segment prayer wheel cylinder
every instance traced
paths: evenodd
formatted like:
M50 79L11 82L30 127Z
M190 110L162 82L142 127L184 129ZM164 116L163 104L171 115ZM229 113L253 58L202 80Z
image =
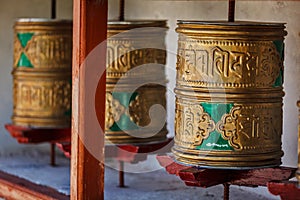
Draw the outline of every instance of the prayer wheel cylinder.
M47 128L60 127L70 127L71 111L71 80L72 58L72 21L66 20L30 19L20 19L15 23L14 30L14 59L12 75L13 75L13 113L12 120L13 124L30 127L43 127Z
M275 166L280 165L283 152L281 147L282 121L283 75L284 37L286 33L284 24L280 23L231 22L214 22L178 21L178 26L176 30L179 35L178 48L176 98L175 144L172 150L177 162L189 165L217 168L249 168Z
M106 83L106 115L105 132L106 144L120 144L151 143L160 142L166 140L167 131L166 126L165 119L159 120L160 119L150 117L150 110L152 106L157 104L166 109L166 83L165 70L166 56L165 37L167 28L166 21L137 21L112 21L108 23L107 58Z

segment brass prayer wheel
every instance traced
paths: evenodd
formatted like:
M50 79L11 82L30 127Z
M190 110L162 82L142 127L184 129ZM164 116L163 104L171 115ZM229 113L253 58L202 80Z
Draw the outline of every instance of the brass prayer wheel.
M217 168L248 168L274 166L280 165L283 152L281 147L282 121L283 75L284 37L286 33L284 24L280 23L231 22L215 22L179 21L176 31L179 35L178 48L176 98L175 144L172 150L177 162L189 165L202 166Z
M70 127L71 111L71 80L72 58L72 21L68 20L28 19L20 19L16 21L14 28L14 59L12 75L13 75L13 113L12 120L15 125L34 127Z
M106 84L106 123L105 132L106 144L120 144L151 143L166 140L166 136L168 132L166 128L165 119L163 119L163 123L155 118L151 118L149 111L153 105L160 105L166 110L166 79L165 74L166 54L165 37L167 28L166 21L160 21L144 20L142 21L137 20L133 21L109 21L108 26L107 55Z

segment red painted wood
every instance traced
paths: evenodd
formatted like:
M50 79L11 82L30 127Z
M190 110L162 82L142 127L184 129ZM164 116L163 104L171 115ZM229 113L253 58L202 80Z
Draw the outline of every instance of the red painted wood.
M270 192L271 193L277 196L278 195L280 196L282 200L300 200L300 189L298 186L298 182L287 181L284 181L280 182L269 182L267 185Z
M189 186L205 187L204 188L216 185L221 184L227 183L232 185L253 186L266 186L268 182L276 180L280 181L287 180L294 176L296 169L294 168L280 167L268 168L245 170L236 170L214 169L208 169L192 167L187 166L176 163L172 157L168 156L157 156L157 159L161 165L165 168L168 173L177 175Z
M119 161L127 162L131 163L135 163L146 160L147 159L147 155L153 153L151 152L158 153L165 153L170 151L170 147L172 146L173 139L169 139L163 142L148 144L124 145L109 145L105 146L105 157L108 158L113 158ZM56 144L60 150L64 152L65 156L70 159L71 153L71 142L69 141L64 141L62 142L57 142ZM161 150L164 146L165 148L163 150ZM166 147L168 144L169 146Z
M203 169L199 169L191 167L183 170L180 170L179 174L180 178L184 181L187 186L194 186L201 187L205 188L220 184L222 184L226 183L230 181L230 175L227 173L231 173L226 170Z
M271 168L264 168L258 169L246 170L235 172L232 173L232 179L230 183L234 185L249 186L266 186L268 182L273 181L277 181L288 180L293 177L294 177L296 169L295 168L281 167L275 167Z
M87 131L86 125L89 119L88 114L86 110L87 106L85 98L89 98L95 100L95 108L98 112L98 120L101 127L104 127L105 111L105 97L106 75L102 76L99 82L94 79L96 85L98 82L98 90L102 92L97 92L95 96L86 97L88 88L85 84L86 79L85 75L87 65L82 65L90 52L102 42L106 40L107 28L108 0L73 0L73 58L72 81L73 88L72 93L72 142L71 175L71 200L82 200L95 199L99 200L104 199L104 135L99 135L96 140L93 136L94 131ZM97 70L106 69L106 49L103 45L97 59L93 61L97 66ZM94 141L97 143L88 145L98 154L96 159L92 154L82 140Z
M5 127L7 130L11 135L13 137L20 143L37 143L50 142L50 143L68 140L70 140L71 130L70 128L48 128L50 129L44 128L32 128L20 126L18 126L10 124L6 124Z
M57 142L56 145L64 154L67 158L71 158L71 143L70 141L67 141L63 142Z
M35 199L44 200L68 200L70 197L66 195L60 193L53 189L48 187L35 184L26 180L0 171L0 197L11 200L31 200Z
M176 175L179 176L180 171L186 169L190 168L189 166L185 166L177 163L175 162L174 161L170 156L163 155L159 155L158 157L157 155L157 159L159 163L162 167L166 168L166 171L170 174Z

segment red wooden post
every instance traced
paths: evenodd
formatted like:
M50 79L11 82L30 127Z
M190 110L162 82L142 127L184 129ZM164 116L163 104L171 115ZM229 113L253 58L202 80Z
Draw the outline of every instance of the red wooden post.
M85 95L89 88L85 88L85 83L86 77L84 77L86 66L82 64L90 52L102 42L106 40L107 24L107 12L108 0L74 0L74 14L73 18L74 22L73 31L73 89L72 124L72 146L71 169L71 199L73 200L104 199L104 135L93 133L92 128L94 127L87 127L88 118L87 120L86 100ZM105 74L99 82L99 90L104 91L94 96L90 96L89 98L97 99L97 108L100 114L98 118L101 127L104 127L105 95ZM100 70L105 70L106 60L106 49L98 54L98 59L95 61ZM93 136L97 135L97 138L92 138L95 142L95 145L92 145L93 150L98 151L97 159L83 142L86 140L91 140L91 134ZM97 85L99 80L93 80ZM90 128L92 131L86 131Z

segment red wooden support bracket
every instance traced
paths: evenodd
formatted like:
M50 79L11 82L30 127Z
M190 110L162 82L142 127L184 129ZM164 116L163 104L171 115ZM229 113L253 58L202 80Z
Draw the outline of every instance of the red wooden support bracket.
M173 144L173 139L171 138L165 141L156 143L143 144L127 145L109 145L105 146L105 157L108 158L113 158L119 161L127 162L131 163L135 163L146 160L147 159L147 155L153 153L159 154L166 153L170 151L170 148ZM59 149L63 151L66 157L70 158L71 154L71 142L69 141L63 141L61 142L57 142L56 145L57 145Z
M298 185L298 182L288 181L272 181L267 184L268 188L271 194L278 195L280 196L282 200L300 200L300 189Z
M5 127L6 129L11 135L13 137L20 143L41 143L45 142L54 143L56 142L70 140L71 132L71 128L34 128L19 126L14 125L10 124L6 124Z
M267 168L263 168L247 170L236 170L216 169L212 169L191 167L183 165L176 163L172 157L164 155L165 156L157 156L157 159L161 165L161 166L165 167L167 172L171 174L175 174L179 176L187 185L192 186L204 187L208 187L220 184L228 183L232 185L249 186L266 186L268 182L273 181L277 181L288 180L293 177L296 170L295 168L281 167Z

